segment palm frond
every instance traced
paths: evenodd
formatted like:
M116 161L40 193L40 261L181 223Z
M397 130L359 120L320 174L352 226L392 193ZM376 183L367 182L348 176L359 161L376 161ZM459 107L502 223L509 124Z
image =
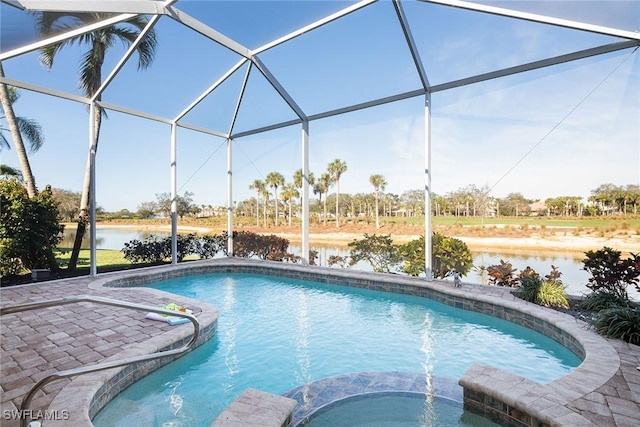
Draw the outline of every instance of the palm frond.
M86 96L90 97L94 95L101 83L101 69L103 57L100 56L101 49L97 49L94 47L83 54L79 69L79 86L84 92Z
M30 144L30 152L35 152L40 149L44 142L44 136L42 132L42 128L35 120L23 117L16 117L17 124L21 134Z
M21 182L22 179L22 173L17 169L10 166L4 164L0 164L0 175L5 176L13 176L17 177Z
M0 150L2 150L4 148L9 149L11 148L9 142L1 131L5 131L4 130L3 128L0 128Z

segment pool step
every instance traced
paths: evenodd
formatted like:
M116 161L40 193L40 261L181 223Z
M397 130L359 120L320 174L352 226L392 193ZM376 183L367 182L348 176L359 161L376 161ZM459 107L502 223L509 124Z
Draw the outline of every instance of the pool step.
M246 390L227 407L214 422L211 427L288 427L291 425L292 413L297 404L295 400L281 396L268 393L251 388Z

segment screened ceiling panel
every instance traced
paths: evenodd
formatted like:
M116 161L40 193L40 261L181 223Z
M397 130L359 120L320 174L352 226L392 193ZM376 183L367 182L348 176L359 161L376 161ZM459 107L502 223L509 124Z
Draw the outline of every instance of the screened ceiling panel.
M305 0L288 1L255 0L241 1L221 1L181 0L175 5L180 9L220 32L252 50L336 12L356 2L348 0L343 1Z
M299 119L293 110L260 71L254 66L251 70L243 96L239 106L237 118L234 124L235 125L232 133L235 133L263 127L273 124Z
M411 26L421 56L431 84L435 85L472 76L545 59L620 41L619 38L527 21L440 5L421 2L411 2L406 4L407 18Z
M180 120L181 123L186 123L196 126L209 129L225 134L228 132L235 113L236 105L238 101L245 76L249 63L245 62L229 75L221 77L220 79L213 82L210 86L217 84L214 90L209 92L209 88L207 88L208 95L204 90L202 95L207 95L190 109Z
M404 92L421 88L420 79L403 34L398 18L391 2L385 1L372 4L356 12L321 27L263 53L260 56L306 113L310 115Z
M602 1L586 0L570 0L550 1L528 0L524 1L518 0L487 1L483 0L473 0L472 3L504 8L513 10L558 18L631 31L637 31L640 27L640 2L636 0L606 0Z
M152 66L145 70L137 71L137 53L132 56L120 72L128 78L115 78L105 92L104 98L115 104L170 118L175 117L185 109L199 96L221 77L228 69L238 62L239 56L202 35L167 17L162 17L154 28L158 39L156 54Z

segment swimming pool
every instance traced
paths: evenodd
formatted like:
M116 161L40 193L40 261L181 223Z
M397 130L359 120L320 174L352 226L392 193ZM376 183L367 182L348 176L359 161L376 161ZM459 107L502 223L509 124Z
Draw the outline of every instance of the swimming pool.
M103 409L93 421L96 426L136 426L140 425L175 426L208 426L230 402L248 387L278 394L320 378L359 371L409 371L457 379L475 362L498 367L544 384L567 373L581 362L578 357L554 341L536 332L487 315L458 309L423 298L255 274L205 274L159 282L151 287L213 303L220 308L218 332L209 342L134 384Z

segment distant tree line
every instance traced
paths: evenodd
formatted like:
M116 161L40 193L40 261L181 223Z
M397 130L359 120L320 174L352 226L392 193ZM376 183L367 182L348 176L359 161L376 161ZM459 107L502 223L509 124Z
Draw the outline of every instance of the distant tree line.
M581 196L561 196L546 198L544 202L526 197L520 193L511 193L502 198L491 197L487 187L480 188L470 185L444 195L432 194L432 216L484 217L574 216L637 215L640 201L640 185L617 186L612 184L603 184L592 190L586 202ZM352 219L356 218L367 223L379 223L379 217L412 217L424 215L424 190L407 190L401 194L384 193L387 183L384 177L378 174L371 175L370 182L374 188L373 193L339 194L328 194L333 184L328 173L323 174L325 181L315 181L313 173L309 173L309 180L318 199L310 203L311 216L316 222L326 224L328 220L335 221L337 205L340 217ZM282 174L270 173L268 181L255 180L249 187L256 192L256 196L234 204L235 216L254 217L257 225L268 226L276 224L276 217L291 226L292 218L301 217L301 204L302 170L294 172L292 182L287 182ZM141 203L135 212L124 209L114 212L106 212L98 206L99 219L113 219L169 217L171 210L171 198L169 193L158 193L155 200ZM177 213L179 217L207 217L227 215L226 206L198 205L193 201L194 193L188 191L177 197ZM62 221L74 221L79 213L80 193L53 188L52 192Z

